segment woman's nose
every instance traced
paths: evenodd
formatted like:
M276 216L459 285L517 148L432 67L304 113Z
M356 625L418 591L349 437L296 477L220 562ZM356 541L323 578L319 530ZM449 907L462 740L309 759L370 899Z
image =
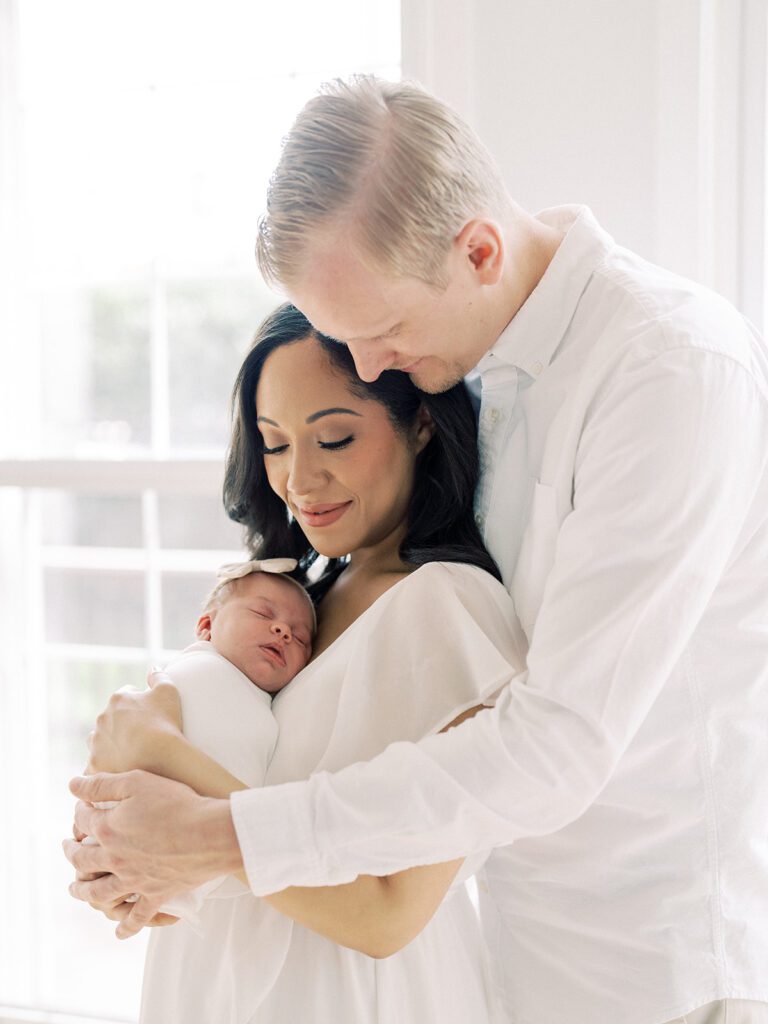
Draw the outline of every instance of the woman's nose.
M272 633L279 639L286 643L290 643L292 639L292 633L290 627L287 623L273 622L270 628Z
M323 481L323 475L320 467L312 456L301 453L294 456L291 462L287 482L287 487L290 494L297 496L307 496L313 494L317 488Z

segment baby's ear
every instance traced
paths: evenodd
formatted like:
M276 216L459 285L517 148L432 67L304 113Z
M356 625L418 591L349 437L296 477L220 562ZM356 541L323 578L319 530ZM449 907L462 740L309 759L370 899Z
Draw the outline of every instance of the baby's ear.
M212 612L205 612L198 620L196 630L196 638L200 640L210 641L211 637Z

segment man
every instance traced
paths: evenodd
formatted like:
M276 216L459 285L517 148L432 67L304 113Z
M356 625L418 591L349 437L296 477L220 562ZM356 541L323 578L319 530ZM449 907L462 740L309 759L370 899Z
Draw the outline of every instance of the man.
M321 332L349 345L361 377L370 381L387 368L408 372L423 390L442 391L469 372L479 400L484 471L476 514L513 597L530 645L525 674L512 680L492 710L421 744L395 744L372 762L288 785L237 794L229 801L204 800L183 787L142 773L77 780L72 790L85 801L119 800L110 812L79 803L76 824L99 839L102 848L66 844L79 871L116 874L74 884L73 894L102 906L132 889L145 895L120 928L132 935L173 893L244 865L256 895L296 885L334 884L495 847L479 883L484 924L510 1020L540 1024L660 1024L668 1022L768 1021L768 779L765 736L768 712L768 355L748 325L724 300L617 247L585 208L559 208L532 218L507 197L493 160L453 112L417 88L365 78L331 85L299 114L274 177L258 244L259 263Z

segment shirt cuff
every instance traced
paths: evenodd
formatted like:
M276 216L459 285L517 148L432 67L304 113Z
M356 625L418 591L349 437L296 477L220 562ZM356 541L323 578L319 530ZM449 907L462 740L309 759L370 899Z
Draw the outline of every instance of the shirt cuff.
M231 814L250 887L257 897L280 891L290 885L321 885L321 860L316 847L312 826L312 817L308 782L293 782L280 785L234 792L230 798Z

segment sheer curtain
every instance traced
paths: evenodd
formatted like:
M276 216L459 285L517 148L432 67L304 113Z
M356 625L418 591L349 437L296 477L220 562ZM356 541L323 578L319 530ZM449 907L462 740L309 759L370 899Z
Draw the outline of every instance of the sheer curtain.
M135 1020L144 939L118 944L111 924L66 895L71 872L59 848L71 825L72 804L65 782L84 765L86 732L109 693L126 682L142 686L147 665L188 644L215 566L240 555L242 537L220 510L221 467L228 430L229 390L259 320L279 300L260 283L253 256L254 230L281 140L298 109L323 80L361 70L400 77L400 8L396 0L367 5L344 0L268 5L239 0L189 5L176 0L124 3L108 0L0 0L0 669L0 806L4 840L0 847L0 1020L53 1020L45 1011L104 1020Z

